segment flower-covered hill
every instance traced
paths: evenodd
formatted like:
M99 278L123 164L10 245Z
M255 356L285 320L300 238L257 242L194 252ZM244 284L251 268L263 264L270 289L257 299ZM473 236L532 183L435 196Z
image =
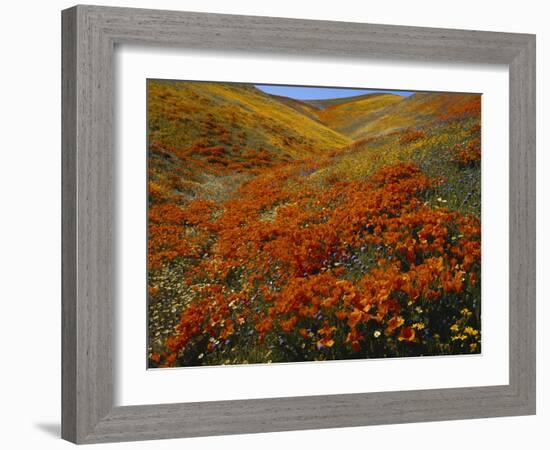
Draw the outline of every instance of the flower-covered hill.
M263 164L258 161L232 169L212 163L192 196L156 190L157 180L171 176L172 182L189 182L182 172L170 173L150 164L148 244L149 367L278 362L480 353L481 345L480 111L470 99L460 98L435 120L436 104L424 116L421 109L415 125L393 131L380 129L365 138L338 148L324 147ZM226 180L217 196L204 186ZM173 159L175 168L184 163Z
M208 183L220 183L226 177L230 178L223 188L234 182L234 176L253 170L272 166L287 161L311 157L328 149L339 149L350 143L350 139L327 127L314 118L308 116L249 85L200 82L184 82L165 80L147 80L147 108L150 186L153 195L164 198L191 197L202 192Z
M295 99L288 97L270 94L271 98L272 98L290 107L316 121L321 122L318 116L319 112L322 108L311 104L306 101L302 100ZM334 129L334 127L327 125L329 128Z
M433 189L427 201L431 205L438 204L465 213L480 214L481 194L481 176L480 172L481 140L480 113L468 112L452 116L438 122L400 130L377 134L356 141L344 150L338 152L332 159L331 164L309 177L310 184L323 183L327 180L360 180L364 179L383 167L405 161L412 161L429 176L442 178L443 182Z
M376 93L347 98L345 102L341 101L335 104L334 101L316 102L315 104L321 107L317 112L317 116L319 120L330 128L335 130L347 136L354 136L357 130L373 119L380 112L391 106L404 101L404 97L393 94Z
M376 135L410 128L431 126L467 115L474 115L479 114L481 106L481 96L477 94L431 93L416 93L402 101L389 106L373 114L370 119L361 126L356 128L350 136L356 140L370 137Z

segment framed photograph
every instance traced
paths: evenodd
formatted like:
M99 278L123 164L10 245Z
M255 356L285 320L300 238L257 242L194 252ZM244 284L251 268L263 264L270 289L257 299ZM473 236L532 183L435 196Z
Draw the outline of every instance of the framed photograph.
M87 6L76 6L62 12L63 162L62 436L76 444L535 414L535 39L534 35Z

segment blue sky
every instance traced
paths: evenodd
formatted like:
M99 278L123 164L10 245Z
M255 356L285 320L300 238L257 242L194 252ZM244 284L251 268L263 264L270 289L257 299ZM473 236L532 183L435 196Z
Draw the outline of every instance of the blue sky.
M308 87L277 85L254 85L259 89L269 94L284 96L300 100L308 100L329 99L349 97L372 93L390 93L407 97L415 93L414 92L406 91L387 90L377 89L360 89L338 88Z

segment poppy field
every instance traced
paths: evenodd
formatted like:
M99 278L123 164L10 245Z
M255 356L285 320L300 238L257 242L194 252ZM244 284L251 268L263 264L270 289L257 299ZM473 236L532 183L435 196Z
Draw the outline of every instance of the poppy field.
M260 87L248 84L147 80L148 161L148 259L147 263L148 345L148 368L472 354L481 353L481 96L476 94L367 92L345 97L307 100L268 93Z

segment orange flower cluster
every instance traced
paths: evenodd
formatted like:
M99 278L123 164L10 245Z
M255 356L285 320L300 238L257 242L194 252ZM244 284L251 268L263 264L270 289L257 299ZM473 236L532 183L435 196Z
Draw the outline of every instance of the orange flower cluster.
M148 237L148 263L149 269L160 268L164 262L172 261L175 257L200 257L203 246L210 236L208 223L213 210L213 203L205 200L193 200L184 208L169 203L152 205L149 210Z
M301 182L305 176L322 169L323 162L285 164L269 170L243 184L233 198L217 205L197 200L182 208L165 205L153 207L150 212L150 266L179 255L192 258L184 279L195 291L194 300L184 309L176 333L166 340L166 352L159 360L159 365L200 365L207 359L247 362L256 355L257 363L272 359L283 361L451 353L461 350L451 338L448 321L458 317L465 306L479 300L479 279L481 252L479 219L442 208L432 209L423 200L440 181L427 177L414 163L401 163L383 168L367 180L350 182L335 181L330 187L317 188ZM478 317L471 317L473 327Z
M452 148L452 160L456 162L463 167L470 166L477 163L481 160L481 141L478 139L476 139L463 146L459 144Z
M407 144L416 141L425 137L425 133L423 131L414 129L407 129L400 135L399 142L401 144Z
M466 117L472 116L479 115L481 111L481 95L471 95L469 96L464 96L464 98L468 98L470 100L459 102L454 102L448 105L445 111L445 113L439 114L439 119L444 121L445 120L457 120L462 119Z

